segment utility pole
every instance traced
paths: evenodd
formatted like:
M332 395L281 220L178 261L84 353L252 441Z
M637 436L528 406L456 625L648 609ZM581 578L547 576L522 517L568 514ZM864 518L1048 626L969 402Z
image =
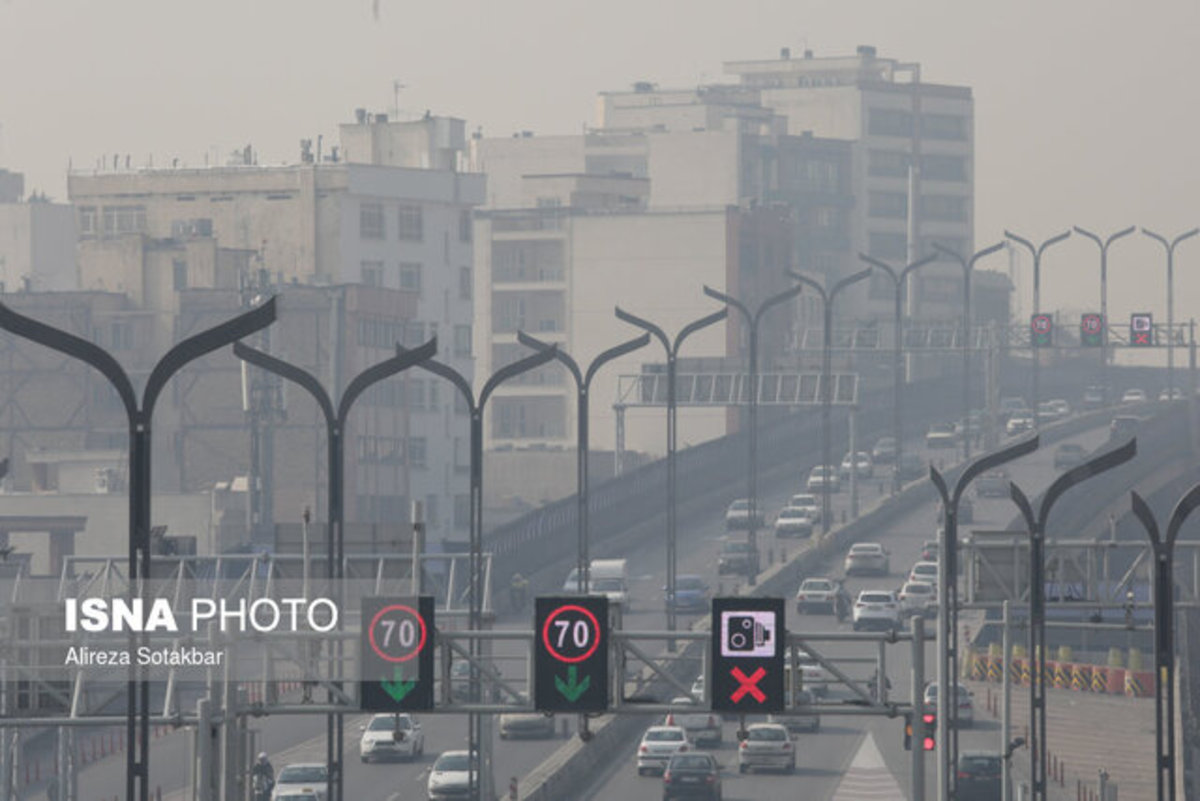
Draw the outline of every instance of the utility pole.
M912 727L911 754L911 798L915 801L923 801L926 797L925 753L923 745L926 734L924 727L924 708L923 697L925 681L925 641L924 618L920 615L914 615L911 619L912 642L911 669Z

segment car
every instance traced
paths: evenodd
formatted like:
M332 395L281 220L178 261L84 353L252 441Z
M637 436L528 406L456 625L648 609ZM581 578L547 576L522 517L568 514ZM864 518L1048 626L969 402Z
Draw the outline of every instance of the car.
M815 733L820 730L821 722L821 716L815 709L816 700L813 693L804 689L796 691L793 708L783 713L773 713L768 716L768 722L782 725L790 732L802 730Z
M591 594L605 596L611 604L622 607L625 612L632 612L628 588L625 581L619 578L601 578L589 579L589 589Z
M841 488L840 478L836 470L831 466L823 466L819 465L812 468L806 483L806 489L811 493L822 493L826 484L832 493L840 492Z
M276 775L271 797L272 801L294 794L315 794L320 801L325 800L328 777L327 766L323 763L294 763L284 766Z
M960 751L956 768L955 797L960 801L1002 801L1002 756L998 753L983 751Z
M829 671L812 656L803 652L797 654L796 662L801 672L801 684L799 689L808 690L814 697L823 698L828 695L830 685L835 681ZM792 667L790 660L785 662L785 687L789 685Z
M1113 418L1110 424L1109 431L1109 441L1123 440L1133 436L1136 432L1140 422L1140 418L1129 415L1121 415Z
M810 518L814 524L820 522L822 513L821 506L821 499L817 496L810 493L801 493L792 495L788 503L789 507L802 509L808 512Z
M1182 388L1177 387L1173 389L1164 388L1159 394L1158 399L1161 402L1165 402L1177 400L1184 400L1186 396Z
M847 576L865 573L885 576L890 573L890 560L889 553L879 543L856 543L851 546L844 560L844 571Z
M833 579L822 577L804 579L796 593L796 601L797 611L801 613L810 613L814 611L822 611L835 615L838 598L838 586Z
M907 452L902 454L896 464L894 469L898 473L900 480L904 481L923 478L927 476L928 470L925 463L919 455Z
M712 755L699 753L683 753L672 756L668 762L663 774L663 801L671 801L678 798L700 798L719 801L723 798L720 767Z
M882 464L894 462L898 451L896 439L890 436L886 436L878 439L871 451L871 456L874 462Z
M556 735L555 726L555 718L553 713L533 712L513 712L501 714L499 718L499 735L501 739L532 738L551 738ZM523 705L529 705L529 700L527 694L521 692L520 699Z
M1037 412L1037 420L1038 424L1044 424L1053 422L1058 419L1058 415L1054 406L1048 401L1039 404Z
M899 603L896 597L891 591L875 590L862 590L856 600L853 610L853 622L852 627L854 631L877 629L888 631L896 631L900 625Z
M738 771L743 774L753 769L764 768L780 769L790 773L794 772L796 763L795 753L790 734L785 726L773 723L751 724L746 730L745 737L740 743L738 750Z
M478 765L478 755L464 750L444 751L433 764L427 782L427 796L430 801L439 801L466 798L469 792L469 775L472 762Z
M940 552L940 545L937 539L923 541L921 548L920 561L938 561Z
M957 703L957 715L959 728L969 728L973 726L973 702L971 692L965 687L956 683L955 687ZM930 682L927 686L924 693L924 703L926 708L930 710L936 710L938 687L937 682Z
M671 699L672 710L666 716L663 725L683 727L689 740L697 746L719 746L723 741L722 724L720 717L702 708L688 696L682 696Z
M858 478L872 478L874 473L874 464L869 453L863 451L859 451L854 454L854 461L855 471ZM839 469L839 475L848 481L851 476L851 454L847 453L844 457Z
M937 595L935 586L929 583L909 581L903 585L898 595L901 616L919 615L928 617L932 614L936 614L937 606Z
M1032 430L1035 426L1034 415L1029 412L1019 412L1011 415L1008 420L1005 426L1006 434L1012 436Z
M693 682L691 686L691 694L698 699L703 699L705 692L705 679L704 674L700 674Z
M977 497L1008 497L1010 493L1010 478L1008 472L1002 469L996 469L984 473L976 480L975 489Z
M774 521L774 531L776 536L787 537L808 537L813 533L813 521L807 509L794 507L784 507Z
M915 563L910 571L907 581L912 582L923 582L931 584L936 587L938 582L938 563L935 561L920 561Z
M760 527L764 524L761 509L756 509L753 515L753 526L750 508L750 501L746 499L737 499L732 502L727 509L725 516L725 522L728 530L742 530Z
M956 426L952 423L934 423L928 428L926 436L926 446L931 449L942 448L952 448L956 447L958 440L956 433Z
M711 598L711 591L705 579L699 575L689 574L683 574L676 577L674 598L666 596L666 607L668 612L673 608L675 612L685 611L708 611ZM664 593L668 588L664 587Z
M424 748L424 735L420 724L408 713L376 714L362 726L359 748L361 763L397 759L415 759L422 755Z
M1096 385L1092 385L1085 388L1082 398L1081 404L1084 409L1093 410L1103 407L1107 402L1107 393L1104 387Z
M718 558L718 575L732 574L752 575L758 573L758 556L747 540L727 540L723 545Z
M1121 404L1139 403L1144 402L1148 399L1145 391L1137 388L1129 388L1123 394L1121 400Z
M657 725L649 727L644 734L637 750L636 765L638 775L656 772L660 773L664 771L671 757L678 753L687 753L691 745L683 728L678 726L665 726Z
M1072 410L1068 401L1064 399L1051 399L1048 403L1053 410L1057 418L1060 419L1070 416Z
M1083 446L1077 443L1063 443L1056 448L1053 461L1055 469L1064 469L1073 467L1083 463L1086 457L1086 451Z

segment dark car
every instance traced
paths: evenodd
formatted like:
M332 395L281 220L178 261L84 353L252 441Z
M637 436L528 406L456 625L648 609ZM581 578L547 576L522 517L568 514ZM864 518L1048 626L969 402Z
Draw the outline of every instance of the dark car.
M987 752L964 751L959 754L956 776L956 798L960 801L1001 801L1002 779L1002 757L998 754Z
M673 755L670 759L663 774L663 800L667 801L678 798L701 798L722 801L722 787L719 767L712 755L690 752Z
M673 602L669 594L666 599L667 612L673 607L675 611L698 611L703 612L708 610L710 601L710 588L704 579L697 575L686 574L677 576L675 587L675 596Z
M747 540L731 540L725 542L718 558L718 574L722 575L731 573L736 574L752 575L758 572L757 557Z
M928 475L928 469L922 459L916 454L905 452L899 459L895 467L900 479L905 481L923 478Z
M897 453L897 446L895 438L886 436L879 439L875 444L871 452L872 459L876 463L890 463L895 460Z
M1083 463L1086 456L1086 451L1082 445L1075 443L1065 443L1058 446L1055 452L1054 459L1054 465L1055 469L1064 469L1073 467Z

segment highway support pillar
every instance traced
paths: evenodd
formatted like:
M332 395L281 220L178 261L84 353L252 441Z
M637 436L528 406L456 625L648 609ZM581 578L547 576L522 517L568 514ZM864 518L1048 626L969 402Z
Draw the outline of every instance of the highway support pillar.
M926 733L924 729L924 709L923 698L925 679L925 641L924 620L922 616L916 615L909 619L912 633L911 677L912 719L911 778L911 799L925 799L925 755L923 744Z

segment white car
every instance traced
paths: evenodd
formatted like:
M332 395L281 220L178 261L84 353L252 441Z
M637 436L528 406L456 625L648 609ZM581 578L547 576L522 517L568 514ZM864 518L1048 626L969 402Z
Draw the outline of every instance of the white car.
M606 596L611 604L620 606L627 612L631 611L628 588L624 580L617 578L596 578L589 581L590 594Z
M783 537L805 537L812 536L814 525L807 509L792 507L786 507L780 511L774 522L774 531L776 536Z
M806 613L814 610L835 614L839 589L831 578L808 578L803 581L796 594L796 604L798 613Z
M1071 407L1068 401L1064 399L1053 399L1048 402L1056 415L1057 419L1062 419L1071 415Z
M811 493L820 493L828 483L829 492L834 493L840 492L841 486L840 478L834 466L825 466L819 465L812 468L806 483L806 489Z
M874 465L872 458L868 452L859 451L855 455L854 464L858 478L869 478L873 477ZM851 462L851 454L847 453L843 459L840 468L840 475L844 478L848 480L850 476Z
M720 716L701 707L688 696L680 696L671 700L672 709L666 716L663 726L677 726L683 728L689 740L697 746L719 746L723 740L722 722Z
M691 747L685 730L679 726L652 726L645 733L637 750L636 763L638 775L644 775L649 772L663 772L667 763L674 754L687 752Z
M879 543L856 543L851 546L844 560L844 572L848 576L858 573L871 573L884 576L890 574L890 558L888 553Z
M880 629L886 631L893 631L899 629L899 604L895 596L891 591L871 590L862 590L853 607L853 630L857 631L873 629Z
M973 726L973 703L970 691L965 687L959 684L955 684L957 704L957 716L959 728L969 728ZM931 682L926 688L924 694L924 705L928 711L936 711L938 688L937 682Z
M315 794L320 801L325 800L328 777L327 766L323 763L295 763L283 767L276 776L271 798L275 801L283 797L298 794Z
M393 759L415 759L423 753L424 745L424 736L420 723L407 713L375 715L363 726L360 741L360 758L363 763Z
M802 509L808 512L811 520L815 523L821 522L822 506L821 499L814 494L804 493L800 493L792 496L788 503L789 507Z
M898 595L898 600L902 615L920 615L927 616L937 611L937 593L934 585L921 581L909 581L904 584Z
M1006 433L1011 436L1034 429L1034 418L1032 414L1028 412L1019 412L1012 415L1007 422L1005 427Z
M932 424L929 428L926 435L926 446L931 449L938 448L952 448L956 447L958 440L954 424Z
M1177 387L1172 390L1165 388L1159 393L1158 400L1161 402L1166 402L1174 400L1182 400L1186 397L1183 389Z
M478 761L467 750L444 751L432 766L427 783L427 794L429 801L443 801L466 798L469 791L469 781L470 761Z
M909 582L924 582L932 585L936 587L938 584L938 563L933 561L920 561L915 563L911 570L907 580Z
M774 768L793 773L796 763L795 752L789 732L785 726L773 723L752 724L747 728L746 736L738 746L738 773L745 773L754 768Z
M1147 401L1147 396L1144 390L1134 388L1130 388L1124 392L1121 399L1121 403L1141 403Z
M749 499L739 499L733 501L727 509L725 516L726 527L730 530L750 529L752 520ZM760 504L753 516L754 527L760 527L764 523Z

